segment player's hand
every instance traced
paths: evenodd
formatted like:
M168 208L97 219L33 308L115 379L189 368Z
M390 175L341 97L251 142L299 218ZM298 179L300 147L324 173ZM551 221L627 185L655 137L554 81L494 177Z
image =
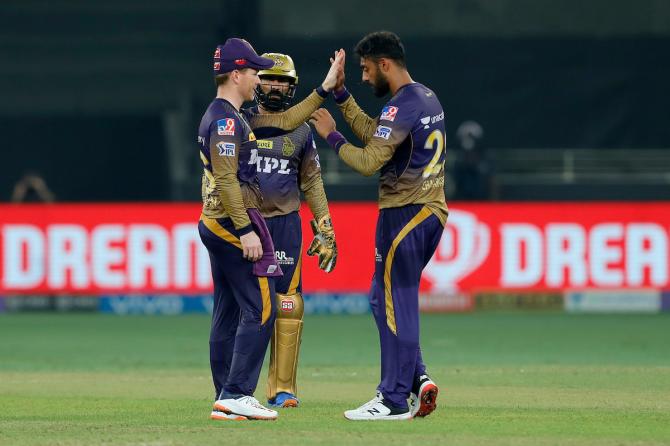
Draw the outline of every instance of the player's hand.
M314 127L317 132L322 138L326 139L328 135L336 130L336 125L335 121L330 113L324 108L320 108L314 112L311 116L309 121Z
M327 214L320 219L318 223L314 220L309 221L314 234L314 238L307 251L308 256L318 255L319 268L328 273L334 269L337 258L337 250L334 231L331 220L330 215Z
M242 246L243 252L243 257L248 260L254 262L258 260L262 257L263 253L263 249L259 238L255 232L252 231L244 235L240 236L240 241Z
M345 79L345 69L344 71L346 60L346 54L344 50L340 50L343 52L345 57L343 58L340 69L338 70L337 75L336 83L333 90L335 92L339 92L344 89ZM335 61L335 57L337 56L337 52L335 52L333 57L329 59L332 65Z
M335 86L337 82L338 71L343 71L345 53L343 49L341 49L335 52L335 57L331 59L331 65L329 70L322 84L322 88L326 91L331 91Z

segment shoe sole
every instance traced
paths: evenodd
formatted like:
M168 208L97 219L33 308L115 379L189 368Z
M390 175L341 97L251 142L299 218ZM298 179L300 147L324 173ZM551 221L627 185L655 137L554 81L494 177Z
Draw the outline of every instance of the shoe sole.
M299 403L297 399L294 399L290 398L286 400L278 407L286 408L297 407L298 407Z
M254 420L273 421L277 419L277 417L267 417L251 415L242 415L238 414L226 407L218 403L215 403L214 406L215 409L223 412L230 415L235 415L244 417L250 420Z
M345 415L344 414L344 418L350 421L410 421L413 419L411 416L403 415L395 415L382 417L372 418L350 418Z
M420 406L416 416L420 417L424 417L429 415L436 409L437 405L438 387L433 384L429 384L423 389L421 389L420 396Z
M210 416L211 420L224 421L245 421L249 419L245 416L234 414L222 413L215 411L213 411Z

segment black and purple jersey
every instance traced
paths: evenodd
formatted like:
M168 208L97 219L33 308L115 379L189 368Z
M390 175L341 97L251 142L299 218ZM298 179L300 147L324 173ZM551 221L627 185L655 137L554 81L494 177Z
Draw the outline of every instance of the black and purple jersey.
M260 209L263 217L272 217L298 211L300 207L300 192L316 181L321 182L319 160L313 135L310 127L305 123L293 130L286 131L273 127L254 128L257 139L257 149L252 149L249 164L255 166L263 199ZM253 125L257 109L244 110L245 115Z
M434 92L420 83L410 83L400 88L384 107L377 118L370 118L359 108L352 97L348 95L338 102L347 121L356 135L366 144L364 148L358 148L342 140L336 146L340 157L350 166L363 174L370 175L379 170L379 208L388 208L416 204L426 204L440 216L441 221L446 221L447 212L444 190L445 137L445 118L443 109Z
M238 230L247 228L250 223L246 212L246 208L259 208L261 199L260 190L255 167L249 163L251 156L257 149L256 138L245 117L224 99L216 98L209 106L202 119L199 129L198 141L200 148L200 157L203 164L202 190L203 214L212 218L230 217Z

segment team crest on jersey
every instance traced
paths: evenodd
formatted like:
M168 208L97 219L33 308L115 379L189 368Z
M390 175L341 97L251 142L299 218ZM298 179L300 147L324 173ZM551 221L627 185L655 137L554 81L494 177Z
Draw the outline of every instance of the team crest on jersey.
M217 121L217 131L218 135L225 136L231 136L235 134L235 120L232 118L224 118L226 119L221 119Z
M380 115L380 120L383 120L394 121L394 120L399 109L398 107L394 106L385 106L382 110L381 117Z
M292 155L293 154L295 150L295 146L291 139L287 136L284 136L283 141L282 150L282 154L287 157Z
M392 130L390 127L379 125L376 130L373 136L382 138L386 140L388 140L391 134Z
M218 147L219 153L217 153L221 156L226 156L230 157L235 156L235 147L236 147L234 143L219 142L219 143L216 144L217 149Z

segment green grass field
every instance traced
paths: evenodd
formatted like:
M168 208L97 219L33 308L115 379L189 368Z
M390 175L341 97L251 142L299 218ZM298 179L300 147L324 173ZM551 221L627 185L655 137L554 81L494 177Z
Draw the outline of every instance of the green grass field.
M101 444L168 445L196 444L255 445L327 444L394 445L670 445L670 320L667 316L603 315L570 315L555 313L477 313L460 315L426 315L422 317L422 346L427 364L441 391L436 412L427 418L404 422L349 422L341 413L372 398L379 375L377 337L371 316L313 316L306 319L299 377L301 408L282 410L276 422L216 422L209 420L212 392L208 362L208 317L122 317L98 315L63 315L29 314L0 316L0 445L84 445ZM264 370L257 395L263 401L266 380Z

